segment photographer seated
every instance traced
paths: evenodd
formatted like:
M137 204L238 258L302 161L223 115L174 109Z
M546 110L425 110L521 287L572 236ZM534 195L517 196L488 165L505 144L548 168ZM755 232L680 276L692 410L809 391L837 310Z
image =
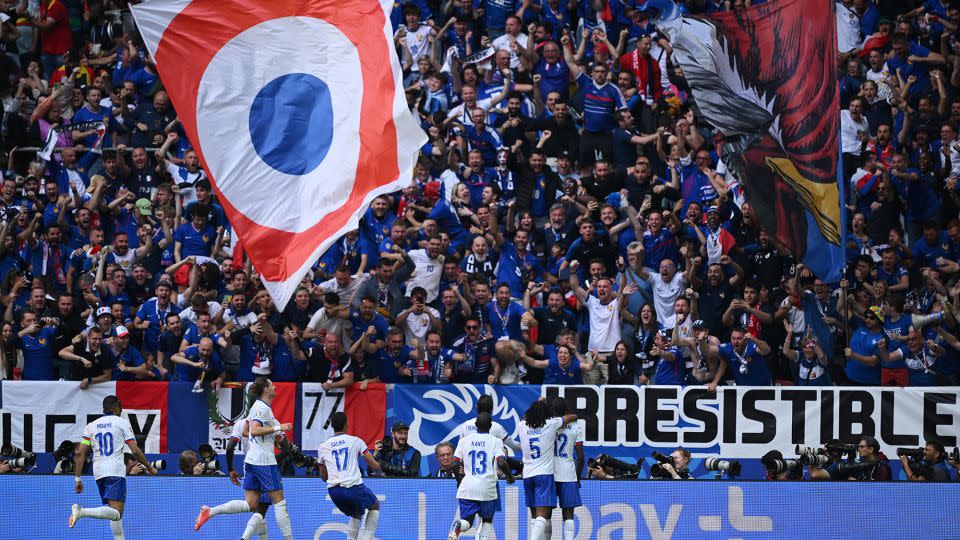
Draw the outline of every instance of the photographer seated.
M853 471L846 477L850 480L863 481L888 481L892 479L892 476L888 458L881 452L879 443L873 436L863 436L858 443L857 448L860 464L872 464L872 466Z
M946 460L946 452L943 444L937 441L928 441L923 449L922 460L915 460L921 454L917 452L910 453L898 451L904 472L908 480L915 481L947 482L951 479Z
M185 450L180 453L179 462L180 475L196 476L203 475L223 475L219 470L215 455L212 460L203 461L197 451L189 450Z
M671 456L666 456L658 452L653 452L653 458L660 462L651 466L651 479L672 479L676 480L693 478L689 473L688 468L691 457L689 450L682 448L678 448L669 455Z
M388 437L375 443L374 457L387 477L419 477L421 456L419 451L407 445L409 426L401 420L394 423L391 430L393 438Z

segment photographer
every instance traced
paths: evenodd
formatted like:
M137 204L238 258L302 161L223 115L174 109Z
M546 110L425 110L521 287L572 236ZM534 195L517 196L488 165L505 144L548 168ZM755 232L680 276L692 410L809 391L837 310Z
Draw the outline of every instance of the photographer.
M632 465L604 454L599 454L596 459L592 458L588 459L587 464L587 478L600 479L637 479L643 459L642 457L636 464Z
M387 477L419 477L421 456L419 451L407 445L409 426L402 421L394 422L391 432L394 438L387 437L375 443L374 457Z
M928 441L922 451L922 460L917 462L910 458L916 456L920 452L898 452L904 472L909 481L922 481L945 482L950 481L950 475L946 460L946 452L943 444L937 441Z
M783 453L778 450L771 450L761 457L761 463L765 466L766 474L765 479L769 481L796 480L803 480L803 475L802 467L798 459L784 459Z
M185 450L180 453L179 464L180 474L190 476L213 475L222 475L216 462L216 457L201 459L201 455L197 451L189 450ZM200 451L203 452L205 446L210 445L201 445Z
M892 477L888 459L880 450L879 442L873 436L863 436L859 441L857 447L859 458L859 464L873 464L869 467L865 467L852 471L852 474L848 475L847 479L857 481L889 481Z
M690 452L686 449L682 448L678 448L669 455L671 456L666 456L658 452L653 452L653 457L659 462L651 467L651 478L660 479L671 479L676 480L693 478L689 473L688 468L691 457Z

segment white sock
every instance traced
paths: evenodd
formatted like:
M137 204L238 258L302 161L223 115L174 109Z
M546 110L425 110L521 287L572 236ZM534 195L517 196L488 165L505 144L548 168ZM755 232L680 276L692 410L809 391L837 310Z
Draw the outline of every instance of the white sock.
M546 519L545 523L545 527L543 533L543 540L550 540L552 537L552 517Z
M260 526L257 531L258 539L261 540L268 540L268 530L265 522L262 520Z
M368 510L364 524L364 534L361 536L362 540L373 540L378 525L379 515L379 510Z
M124 540L124 534L122 524L122 519L118 519L110 522L111 530L113 534L114 540Z
M256 532L260 530L260 525L263 524L263 516L256 512L254 512L249 519L242 535L242 540L251 540Z
M106 520L117 521L121 519L119 512L114 508L107 506L100 506L102 507L90 508L82 508L79 512L79 517L87 517L97 519L102 519Z
M478 540L488 540L491 533L493 529L492 523L484 522L481 525L479 533L477 537Z
M220 505L210 508L210 516L214 516L222 514L231 514L242 513L251 511L248 504L245 500L232 500Z
M283 536L285 540L292 540L291 524L287 508L286 500L281 500L281 501L273 505L276 520Z
M575 522L573 519L569 519L563 521L563 540L574 540L575 536Z
M360 526L360 520L356 518L351 518L348 524L347 529L347 538L350 540L357 540L357 538Z
M546 528L547 521L544 517L538 517L533 520L533 524L530 537L531 540L544 540L544 533Z

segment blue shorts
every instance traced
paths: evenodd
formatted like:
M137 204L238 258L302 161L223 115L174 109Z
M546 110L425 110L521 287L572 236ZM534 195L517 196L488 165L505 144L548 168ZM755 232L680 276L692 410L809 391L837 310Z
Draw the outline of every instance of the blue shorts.
M107 505L109 501L114 501L125 502L126 490L126 477L109 476L96 480L102 502Z
M478 515L483 519L492 519L499 506L497 499L486 501L477 501L458 498L459 509L461 518L472 522L473 516Z
M244 468L243 489L258 491L262 494L283 489L278 465L254 465L245 463Z
M577 482L556 482L555 485L560 508L574 508L582 506L582 502L578 484Z
M551 475L538 475L531 477L527 477L523 479L526 505L528 508L541 507L553 508L557 506L557 501L554 477Z
M346 487L336 486L328 488L328 492L336 507L345 515L352 518L361 519L365 511L373 507L378 502L376 496L363 484L358 484L351 487Z

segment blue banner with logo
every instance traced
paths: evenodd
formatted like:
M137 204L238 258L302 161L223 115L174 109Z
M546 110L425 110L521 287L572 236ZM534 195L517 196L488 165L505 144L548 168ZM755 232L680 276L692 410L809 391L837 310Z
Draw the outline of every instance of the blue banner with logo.
M915 538L957 538L957 529L951 510L960 507L960 484L754 482L584 481L581 490L584 505L575 511L577 540L691 539L704 540L723 539L766 540L808 538L868 538L872 540ZM127 480L127 497L123 520L126 537L141 540L181 538L210 539L239 538L250 514L214 516L198 533L192 529L200 504L213 505L243 497L243 492L223 477L205 478L176 477L156 478L134 477ZM84 476L85 493L76 495L72 476L0 476L0 491L17 496L16 512L0 512L0 525L6 538L111 538L108 520L81 519L73 531L66 528L71 503L98 507L101 503L92 477ZM381 511L377 539L429 540L445 538L457 511L454 479L364 479L380 501ZM335 509L321 480L315 478L285 478L283 485L295 539L336 540L344 539L348 518ZM527 540L529 520L520 484L500 484L504 510L496 514L493 524L497 540ZM280 537L272 510L266 512L270 537ZM554 537L562 530L559 512L554 512Z

